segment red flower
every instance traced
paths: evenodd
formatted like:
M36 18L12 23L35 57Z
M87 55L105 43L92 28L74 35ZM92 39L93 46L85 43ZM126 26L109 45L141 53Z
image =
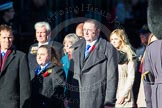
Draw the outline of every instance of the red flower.
M43 76L46 77L50 74L48 72L47 70L44 74L43 72Z
M95 48L95 46L93 45L90 50L91 53Z

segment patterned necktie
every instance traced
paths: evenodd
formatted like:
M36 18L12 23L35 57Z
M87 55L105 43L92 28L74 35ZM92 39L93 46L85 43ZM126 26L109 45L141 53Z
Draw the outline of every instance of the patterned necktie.
M92 47L90 45L86 45L85 54L85 58L87 56L89 52L89 48Z
M4 59L5 53L6 52L1 52L2 59Z

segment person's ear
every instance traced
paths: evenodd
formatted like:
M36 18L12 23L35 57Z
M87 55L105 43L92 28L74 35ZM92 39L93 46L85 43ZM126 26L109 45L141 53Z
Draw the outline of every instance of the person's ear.
M97 29L96 31L96 35L100 35L100 29Z
M47 32L47 39L50 39L51 35L51 32Z

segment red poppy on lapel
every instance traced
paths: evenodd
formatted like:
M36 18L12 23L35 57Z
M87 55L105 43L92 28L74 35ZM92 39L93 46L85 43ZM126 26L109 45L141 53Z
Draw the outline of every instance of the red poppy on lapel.
M43 73L44 78L45 77L49 76L52 72L52 69L48 69L47 71Z
M44 74L43 72L43 76L46 77L50 74L48 72L47 70Z
M90 53L94 50L96 46L94 45L93 45L90 50Z

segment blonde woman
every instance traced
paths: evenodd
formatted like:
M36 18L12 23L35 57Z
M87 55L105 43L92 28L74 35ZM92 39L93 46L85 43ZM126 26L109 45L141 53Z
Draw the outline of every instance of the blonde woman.
M73 44L79 40L78 36L74 33L70 33L66 35L63 41L63 45L64 45L63 49L64 55L61 59L61 63L63 64L63 68L65 72L66 76L67 79L68 76L68 72L70 65L70 60L72 57L72 50L74 49L70 48Z
M74 79L73 78L73 72L71 66L70 68L70 64L72 65L74 65L70 63L73 63L69 61L72 59L72 54L73 48L71 48L72 45L76 43L79 39L79 38L76 34L72 33L70 33L66 35L63 41L63 45L64 45L63 49L64 51L64 55L61 59L61 63L63 64L63 68L65 72L66 76L67 86L65 92L65 98L66 96L65 104L65 108L78 108L79 106L79 92L77 91L71 90L70 87L74 87L74 85L76 89L78 86L78 82Z
M110 42L117 50L121 52L126 53L127 57L127 61L123 62L119 64L118 65L118 70L119 74L118 87L116 97L117 99L115 107L134 107L134 102L132 88L134 82L135 76L135 54L131 47L131 46L128 41L126 37L126 35L123 29L115 29L110 35Z

